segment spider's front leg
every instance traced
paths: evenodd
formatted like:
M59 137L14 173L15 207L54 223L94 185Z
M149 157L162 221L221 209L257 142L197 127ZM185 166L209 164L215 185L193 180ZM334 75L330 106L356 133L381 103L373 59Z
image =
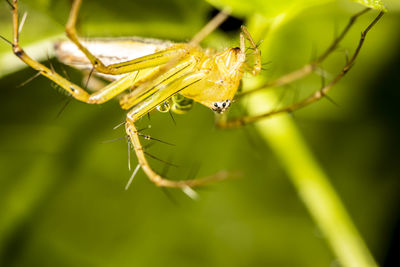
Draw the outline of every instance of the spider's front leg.
M13 25L13 36L11 44L13 53L29 66L36 70L42 75L48 78L53 81L60 86L76 99L84 102L88 101L90 95L84 90L78 86L56 73L51 70L42 64L29 57L19 45L19 23L18 4L18 0L13 0L11 5L12 9Z
M335 38L326 50L318 57L313 61L309 63L298 69L284 75L272 81L263 84L251 90L246 91L240 94L238 94L237 98L240 98L249 94L263 90L269 88L280 87L288 84L303 78L316 71L318 67L330 54L336 50L340 43L347 34L350 29L358 18L370 10L371 9L367 8L355 14L350 18L348 23L341 33Z
M106 65L98 58L89 51L80 41L76 29L76 23L82 2L82 0L74 0L65 29L66 33L68 37L90 61L96 71L105 74L115 75L129 73L141 69L158 66L166 63L175 58L181 54L186 52L186 45L176 44L161 51L136 59L114 64Z
M136 104L127 115L126 122L126 132L132 144L138 159L139 164L148 177L155 185L163 187L179 188L184 189L203 185L218 181L223 180L228 178L228 174L226 171L222 171L210 176L202 178L190 180L183 180L177 181L166 179L154 171L149 164L146 158L143 147L140 142L139 137L139 133L134 124L137 120L151 111L159 104L178 92L195 84L202 80L205 76L205 74L201 72L192 72L168 82L157 84L156 91L144 100Z
M80 101L92 104L100 104L109 100L135 84L137 75L137 71L128 72L121 78L109 84L103 88L91 94L85 91L84 89L68 80L52 70L28 56L19 44L19 27L18 0L13 0L11 7L12 7L13 19L13 36L11 44L14 54L31 67L36 70L42 75L53 81L74 98ZM129 69L139 70L152 67L153 66L159 66L163 62L171 62L171 52L159 51L161 52L138 58L129 62L119 63L124 70ZM172 59L178 59L181 54L180 50L173 51L174 56Z
M235 128L278 114L288 112L292 112L313 103L326 96L329 91L341 80L352 67L363 45L366 36L370 29L377 23L384 13L380 12L376 18L371 22L361 34L361 37L357 47L352 56L347 62L340 73L328 84L301 101L292 105L280 109L274 110L261 114L253 116L247 116L235 118L227 120L226 119L217 121L217 126L221 128ZM353 24L357 17L365 13L369 9L367 9L355 15L351 18L349 23L341 34L321 56L314 62L306 66L301 69L284 76L281 78L270 84L270 86L275 86L282 85L293 81L303 77L312 72L316 65L321 62L334 50ZM266 88L266 85L248 92L251 93Z

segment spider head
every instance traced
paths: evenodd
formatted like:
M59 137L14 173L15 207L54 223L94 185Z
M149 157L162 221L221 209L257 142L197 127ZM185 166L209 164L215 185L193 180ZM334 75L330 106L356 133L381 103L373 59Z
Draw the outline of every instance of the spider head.
M244 72L245 56L243 49L237 48L230 48L209 57L201 63L200 71L206 73L203 79L192 86L182 91L181 94L198 102L219 113L226 111L232 103L232 100L237 91Z
M216 102L214 102L213 105L212 110L213 110L219 113L222 113L228 109L231 103L231 100L229 99L227 99L222 101Z

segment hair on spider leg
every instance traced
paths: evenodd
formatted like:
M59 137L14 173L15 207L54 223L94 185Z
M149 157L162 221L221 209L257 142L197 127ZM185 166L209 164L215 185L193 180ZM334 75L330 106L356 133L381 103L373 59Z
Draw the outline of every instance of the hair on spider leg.
M165 144L172 146L176 146L176 145L162 140L155 138L152 137L148 135L143 134L138 131L138 135L142 137L147 140L152 140Z
M246 56L251 55L255 55L256 54L255 50L257 49L253 47L246 47L245 52ZM249 52L250 49L252 52Z
M124 121L123 121L115 126L114 125L113 130L115 130L126 123L125 119Z
M128 170L131 170L131 153L132 145L129 138L127 138L127 142L128 154ZM139 163L138 165L140 165Z
M20 22L19 23L18 34L20 34L22 30L27 17L27 14L29 13L25 12L24 13Z
M58 119L65 110L67 106L71 103L72 98L70 97L66 98L66 99L64 103L60 109L57 113L55 119Z
M67 80L71 81L70 77L67 71L62 64L61 66L60 64L60 67L64 75Z
M67 97L66 103L64 105L58 113L59 114L55 117L57 118L62 112L65 108L73 99L71 94L66 91L60 86L56 83L51 81L50 86L62 95Z
M256 44L256 48L259 48L264 41L262 38L261 40L259 40Z
M199 171L201 166L201 163L197 162L198 163L194 162L195 163L191 164L191 169L190 167L187 177L186 175L186 180L190 180L195 178Z
M338 38L339 34L339 24L337 19L335 18L334 17L333 26L333 40L336 40Z
M125 139L126 139L130 136L126 135L124 135L124 136L113 139L102 141L101 144L105 144L114 142L119 141ZM129 139L128 140L129 142Z
M142 165L138 164L137 165L135 168L135 169L129 179L125 187L125 190L128 190L134 178L139 170L141 166Z
M125 120L123 121L115 126L114 125L113 130L115 130L121 126L127 123L126 122ZM136 131L140 132L143 131L147 129L150 129L151 127L150 123L147 127L144 127Z
M13 43L9 40L4 37L5 36L0 35L0 38L7 43L12 46L13 46Z
M349 61L349 50L348 49L344 49L343 51L345 56L345 64L347 65Z
M161 177L168 177L167 175L169 170L171 166L171 165L168 164L164 164L162 171L159 173L163 176ZM168 158L167 162L168 160L168 162L172 162L172 158L173 158L171 154Z
M297 90L293 90L294 92L293 94L292 105L298 102L299 97L300 93L300 89L301 90L299 87Z
M324 88L326 85L326 81L325 70L322 68L320 68L321 85L320 89Z
M278 110L280 105L282 104L283 100L287 94L288 91L290 91L286 89L290 88L289 89L293 87L292 85L285 85L282 91L279 96L275 101L276 102L272 105L272 109L270 110Z
M60 86L56 83L54 82L50 82L50 86L54 89L59 93L64 96L71 97L71 94L67 92Z
M72 98L72 95L68 92L67 92L60 86L56 83L55 82L51 82L50 85L53 89L54 89L59 93L64 96L69 97L67 98Z
M193 200L199 200L200 197L199 196L197 192L190 187L188 186L184 186L186 187L181 188L183 193L187 195L187 196Z
M272 61L266 61L268 62L261 63L261 71L265 71L270 70L270 68L266 68L265 66L273 64L272 63Z
M325 79L329 78L333 78L335 76L325 70L322 66L316 66L314 70L314 74L316 74Z
M87 79L85 83L84 89L87 89L88 87L88 86L90 79L91 78L94 71L94 67L92 67L88 75Z
M248 50L255 50L259 48L263 42L263 40L258 41L255 45L255 47L253 47L251 46L246 48L246 52Z
M323 97L325 98L335 106L338 107L340 107L340 105L329 96L325 94Z
M67 96L66 100L65 101L60 109L57 113L55 117L55 119L58 119L65 110L67 106L71 103L72 99L71 95L69 94L65 94L65 91L63 90L59 90L61 89L57 84L51 83L51 86L57 90L57 91L61 91L63 94ZM22 84L24 85L40 75L42 73L38 72L37 74L26 81ZM54 73L55 71L47 53L47 58L50 64L52 72ZM68 75L66 71L61 64L61 68L64 73L65 74L67 79L70 80Z
M325 79L326 77L325 72L323 68L320 68L321 73L320 77L321 75L321 85L320 90L321 90L326 87L326 79ZM339 107L339 104L337 103L330 97L326 94L325 93L324 95L322 90L321 92L326 99L330 102L337 107Z
M311 47L311 51L310 55L309 62L315 62L318 57L318 51L317 46L314 41L313 43L312 41Z
M272 63L272 61L269 61L265 63L261 63L261 71L266 71L271 69L267 68L263 67ZM252 71L251 70L253 67L250 66L252 65L246 62L245 66L246 70ZM250 55L250 54L246 54L246 56ZM252 54L254 53L250 53Z
M201 164L199 163L193 163L190 168L187 176L185 180L191 180L195 178L201 166ZM192 199L197 200L199 197L196 191L194 191L191 187L187 186L188 187L182 188L183 193L185 194ZM165 165L161 173L164 176L162 177L166 177L167 175L167 171L168 171L170 166L166 165ZM170 162L172 157L170 155L169 160ZM169 191L164 192L169 194ZM203 189L207 187L201 187Z
M177 167L178 169L179 165L174 164L159 158L158 157L153 155L146 151L143 151L143 153L150 157L163 163L167 164L171 166L176 167Z
M335 106L338 107L341 106L336 102L329 96L326 94L324 94L323 89L324 88L326 87L326 82L324 72L325 71L321 68L322 73L321 78L321 86L320 91L321 93L323 98L325 98Z
M261 66L264 66L272 64L272 63L271 59L270 61L268 61L261 63Z
M188 186L183 188L182 187L182 192L186 195L193 200L198 200L199 198L199 196L197 192L190 187ZM192 164L192 166L186 178L188 180L193 179L197 174L200 168L201 164L199 163L197 164ZM205 189L205 187L201 188L204 189Z
M147 130L151 128L151 125L146 126L148 127L143 127L143 128L136 130L139 132L143 132L141 131Z
M179 202L176 199L171 193L170 189L166 187L158 187L163 193L172 204L176 206L179 206ZM164 175L163 177L165 177Z
M35 79L36 78L40 76L41 74L42 73L38 72L36 73L32 76L23 82L16 86L16 88L20 88L24 86Z
M174 125L176 126L176 124L177 126L176 121L171 111L172 110L168 110L168 112L172 120Z
M171 193L167 187L159 187L161 190L165 195L172 204L177 205L179 204L176 199ZM171 166L168 164L164 164L164 166L161 172L160 173L162 177L168 177L167 174ZM168 160L169 162L172 161L172 156L169 156Z
M12 10L16 9L15 8L14 5L9 1L11 0L5 0L11 9Z
M156 144L156 142L154 141L152 141L148 143L147 144L142 146L142 147L144 150L148 149Z
M47 61L49 65L52 72L53 73L55 73L56 72L52 63L49 55L48 51L47 49L46 54Z

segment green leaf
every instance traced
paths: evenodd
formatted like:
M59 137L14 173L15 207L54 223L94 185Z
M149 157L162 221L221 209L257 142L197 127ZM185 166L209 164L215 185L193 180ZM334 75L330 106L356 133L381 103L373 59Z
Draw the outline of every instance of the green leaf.
M233 14L240 16L244 16L253 15L254 13L258 13L263 15L267 17L274 17L279 15L283 13L287 13L294 14L312 6L324 4L333 1L331 0L291 0L285 1L273 0L269 1L261 0L252 0L248 1L236 0L206 0L210 3L218 7L222 8L227 6L232 8Z
M22 64L16 68L10 58L20 61L12 54L9 44L0 41L0 171L0 266L233 266L323 266L339 264L312 220L303 207L285 173L291 167L301 175L309 172L309 166L302 166L309 157L302 157L290 131L278 126L261 134L275 135L279 131L289 137L282 136L268 148L252 126L235 131L218 131L213 128L213 113L197 104L186 116L175 116L176 127L167 114L153 113L150 121L143 117L140 128L152 125L146 134L174 143L174 147L159 145L147 146L151 154L180 166L169 169L167 175L174 178L184 178L200 169L199 177L222 169L243 172L242 178L213 185L199 191L201 201L193 202L176 190L167 191L166 195L147 180L143 172L139 172L130 189L125 192L124 187L131 174L127 166L127 145L123 140L110 143L103 142L124 136L123 126L113 132L112 127L124 120L125 113L114 100L99 107L72 101L57 118L66 100L53 89L48 79L39 77L21 88L15 87L35 75L34 71ZM308 141L326 170L372 249L378 256L387 245L387 225L392 221L400 181L396 175L399 171L391 151L399 151L395 138L398 128L395 119L395 76L388 77L400 64L394 64L400 21L389 13L374 29L355 67L332 96L340 105L339 109L324 101L294 115ZM225 2L234 9L234 14L259 18L284 13L285 22L261 44L266 69L261 75L275 77L300 67L310 59L313 44L319 53L331 40L335 20L341 28L350 16L348 10L333 2L327 6L309 7L328 2L306 1L248 0L243 4L236 0L208 0L213 3ZM203 0L95 0L83 0L79 31L84 36L106 36L135 35L184 41L190 39L209 19L210 6ZM21 45L31 57L46 61L47 51L51 51L51 37L63 34L71 0L20 0L21 15L28 10L28 16L21 34ZM308 80L283 91L294 102L308 90L313 90L321 85L318 77L317 84L310 84ZM4 0L0 9L0 35L11 38L11 12ZM220 33L207 39L224 47L240 39ZM252 36L263 36L260 22L253 18L246 23ZM360 36L355 28L342 48L351 50ZM81 84L82 78L75 71L65 67L72 81ZM342 64L346 57L341 49L332 58ZM167 168L155 159L151 163L160 173ZM242 107L237 102L232 107L238 116L243 115ZM297 162L292 165L279 163L284 156ZM336 234L343 223L330 220ZM270 152L284 146L279 157ZM62 67L54 61L54 68L63 74ZM216 41L216 36L226 37L227 42ZM373 12L369 12L364 19L368 22ZM328 61L326 74L332 70ZM321 197L313 203L321 204ZM137 162L132 154L132 165ZM169 201L170 193L175 201Z
M382 1L380 0L351 0L353 1L361 4L367 7L381 11L387 12L387 10L384 5Z

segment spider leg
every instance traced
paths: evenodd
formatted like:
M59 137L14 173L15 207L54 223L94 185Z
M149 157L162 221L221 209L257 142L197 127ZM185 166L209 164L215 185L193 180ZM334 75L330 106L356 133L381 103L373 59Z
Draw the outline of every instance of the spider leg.
M136 104L145 99L164 86L168 85L171 81L175 80L192 71L196 64L197 63L196 58L188 56L190 57L181 58L173 62L174 64L167 63L166 65L162 66L151 71L148 75L137 81L133 87L131 92L123 96L120 100L120 104L123 109L129 109Z
M181 188L183 190L193 187L202 185L226 179L228 178L228 174L226 171L222 171L210 176L198 179L175 181L164 178L153 170L147 161L143 147L140 142L139 137L139 133L134 124L137 120L155 108L159 104L169 98L174 94L191 86L202 80L205 76L205 74L201 72L189 73L171 81L166 84L162 83L158 85L158 89L145 99L136 104L127 115L126 122L126 131L134 148L139 163L141 167L151 181L158 186L163 187Z
M248 40L253 51L254 61L254 65L246 70L249 72L254 76L259 74L261 70L261 52L258 47L253 40L251 36L246 27L242 25L241 28L242 32L240 35L240 47L241 51L245 54L246 50L245 45L245 38Z
M12 49L15 55L28 65L39 72L41 74L54 82L70 94L71 96L80 101L93 104L101 104L111 99L115 96L134 85L137 74L137 72L135 71L127 73L121 78L111 83L99 90L91 94L90 94L82 88L40 63L28 56L19 44L19 25L18 4L18 0L13 0L12 4L13 20L13 38L11 43ZM125 63L124 67L138 69L149 68L149 66L158 66L162 62L171 62L171 57L172 55L158 54L156 58L153 54L148 56L137 59L136 62L130 63L131 65ZM172 57L172 61L175 62L175 59L180 58L176 54ZM165 64L169 65L170 63Z
M288 112L292 112L308 105L317 101L325 96L332 88L335 85L341 80L352 67L363 45L366 36L370 29L377 23L384 13L380 12L376 18L372 21L362 33L357 47L352 56L349 60L345 65L340 73L329 83L319 90L315 92L301 101L292 105L287 106L283 108L277 110L273 110L265 113L253 116L246 116L232 119L228 120L221 120L217 122L217 125L222 128L233 128L242 126L251 123L256 122L257 120L266 118L278 114ZM352 16L354 17L349 21L354 21L356 17Z
M228 17L230 13L230 9L225 8L227 9L225 9L221 11L203 27L191 40L190 43L194 45L199 45L199 44L205 37L211 33L223 23Z
M335 51L340 43L346 35L358 18L371 9L367 8L355 14L350 18L348 23L342 31L337 38L335 38L329 46L320 56L310 63L296 70L282 76L272 81L267 82L256 88L241 93L236 96L236 98L240 98L246 95L262 90L269 88L278 87L291 83L295 81L303 78L317 70L319 64L320 64L334 51Z
M124 62L108 65L103 64L100 59L95 56L80 42L76 29L76 23L81 5L82 0L73 0L72 6L66 26L65 30L68 37L85 55L89 60L92 64L95 70L100 73L116 75L130 72L145 68L157 66L165 63L176 57L178 55L185 51L186 45L177 44L170 47L164 50L154 53L153 54Z

